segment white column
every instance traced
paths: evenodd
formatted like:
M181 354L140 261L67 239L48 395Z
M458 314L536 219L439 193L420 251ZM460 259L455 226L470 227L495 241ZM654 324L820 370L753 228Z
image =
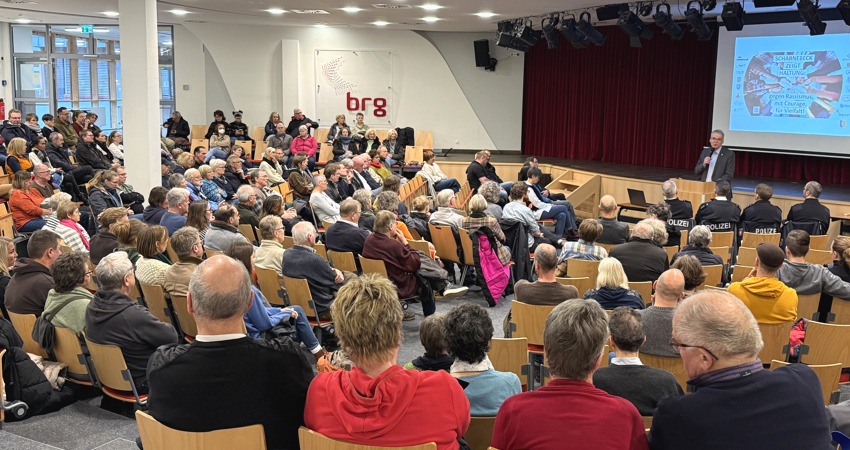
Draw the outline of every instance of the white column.
M157 15L156 0L119 0L119 24L121 56L121 79L123 95L123 126L125 146L125 164L128 174L128 181L136 190L147 198L150 189L161 184L160 167L160 140L162 123L159 103L160 92L158 60Z

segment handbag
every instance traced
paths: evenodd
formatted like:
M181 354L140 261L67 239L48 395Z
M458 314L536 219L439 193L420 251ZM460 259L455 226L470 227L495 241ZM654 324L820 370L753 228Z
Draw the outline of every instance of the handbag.
M55 327L46 316L44 313L36 321L32 333L32 337L34 341L49 352L52 352L55 334Z

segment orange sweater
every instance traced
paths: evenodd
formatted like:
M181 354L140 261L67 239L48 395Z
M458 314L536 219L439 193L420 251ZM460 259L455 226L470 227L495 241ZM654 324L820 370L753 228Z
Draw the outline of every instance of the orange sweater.
M39 196L32 195L19 189L15 189L10 193L9 204L16 228L20 228L32 219L39 218L43 214L43 210L39 205L43 199Z

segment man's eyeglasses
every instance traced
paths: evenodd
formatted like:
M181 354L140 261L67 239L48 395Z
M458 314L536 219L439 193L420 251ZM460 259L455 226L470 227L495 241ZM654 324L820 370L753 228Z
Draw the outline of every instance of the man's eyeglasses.
M679 343L673 338L670 339L670 344L673 349L678 352L680 348L696 348L701 349L705 351L715 360L719 360L719 358L706 348L701 346L690 345Z

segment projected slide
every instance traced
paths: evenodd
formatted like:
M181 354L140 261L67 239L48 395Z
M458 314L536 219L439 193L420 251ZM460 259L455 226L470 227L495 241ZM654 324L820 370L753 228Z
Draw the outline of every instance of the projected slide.
M850 35L738 37L735 41L735 49L729 129L754 132L772 132L849 137L850 131Z

